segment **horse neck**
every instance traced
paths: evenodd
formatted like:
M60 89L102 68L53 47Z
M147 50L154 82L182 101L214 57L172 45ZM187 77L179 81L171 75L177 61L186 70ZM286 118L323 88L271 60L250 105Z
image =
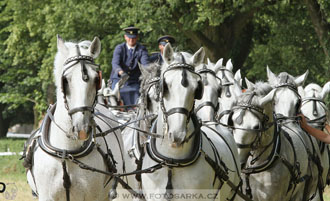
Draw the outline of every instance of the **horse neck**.
M53 116L56 123L52 122L51 123L49 131L49 141L52 146L56 147L56 148L69 150L74 149L81 147L84 141L78 140L74 140L67 137L67 133L71 132L71 125L72 125L70 117L66 108L65 109L64 101L60 101L64 99L62 98L58 98L56 108Z
M175 147L171 146L172 142L170 142L168 134L164 132L164 126L167 127L164 125L163 118L163 114L161 110L159 110L157 124L157 132L155 133L162 134L164 138L157 138L156 141L156 146L159 153L167 157L177 159L182 159L187 157L191 154L193 147L194 149L194 144L195 136L192 136L190 140L179 147ZM187 132L186 136L190 136L195 130L195 128L193 124L191 117L190 119L187 128Z
M197 116L204 122L209 122L214 121L215 117L215 112L213 108L208 106L206 106L202 108L198 111L197 112Z

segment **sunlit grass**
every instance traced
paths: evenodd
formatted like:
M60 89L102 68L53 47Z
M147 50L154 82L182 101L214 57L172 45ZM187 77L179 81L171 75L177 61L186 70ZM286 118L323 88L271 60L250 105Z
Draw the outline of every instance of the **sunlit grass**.
M5 193L0 194L0 201L12 200L21 201L34 201L38 200L32 197L31 190L26 180L26 176L24 167L22 165L23 160L19 160L20 155L13 156L0 156L0 182L3 182L7 184L7 188ZM0 139L0 152L2 152L9 148L13 152L18 152L22 151L24 142L26 140L20 140L6 139L4 140ZM330 187L326 187L324 194L324 201L330 201Z

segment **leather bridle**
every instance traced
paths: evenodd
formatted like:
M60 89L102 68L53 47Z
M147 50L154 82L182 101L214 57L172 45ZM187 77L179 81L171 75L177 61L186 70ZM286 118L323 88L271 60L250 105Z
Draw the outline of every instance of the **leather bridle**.
M246 110L248 110L256 116L258 117L258 120L262 115L262 119L258 129L254 129L254 128L250 129L231 126L229 126L233 129L241 130L245 130L250 131L258 133L257 134L254 140L253 139L251 143L246 144L236 143L239 149L249 148L253 149L257 148L258 144L260 141L263 132L264 132L269 129L269 128L272 124L273 123L268 123L269 119L269 118L263 111L263 109L257 106L251 104L253 98L256 94L255 93L251 93L249 99L245 104L245 102L241 102L237 103L237 105L232 108L232 112L229 117L230 121L232 117L235 110L237 110L241 109L241 111L239 115L235 120L240 125L243 121L243 117L245 114Z
M205 67L195 72L201 75L205 74L209 74L213 75L216 79L220 81L220 85L217 87L219 87L217 93L218 91L218 97L222 96L221 95L222 80L219 78L213 70L207 69L205 65L203 66ZM219 107L219 102L218 100L217 105L213 104L213 102L211 101L204 101L196 107L195 112L196 113L201 109L206 106L207 106L211 107L214 111L214 112L218 111ZM206 77L205 79L203 76L203 80L206 79L208 78Z
M313 97L307 97L302 99L302 103L301 108L307 103L312 101L313 103L313 116L318 116L319 113L317 109L317 103L319 103L324 110L325 112L325 114L321 116L314 119L306 119L307 123L308 123L315 126L316 127L322 129L324 128L327 118L327 114L328 110L325 105L326 105L324 101L322 99L318 98L315 97L315 94L313 94Z
M227 77L225 72L228 72L234 76L233 72L232 71L225 68L221 68L217 70L219 71L217 72L221 71L222 73L221 79L222 83L222 87L223 87L225 91L226 97L230 98L231 97L231 93L229 89L230 86L234 84L234 83L229 81L228 77Z
M194 103L191 110L189 110L183 107L175 107L168 110L165 108L164 99L164 93L165 75L168 71L175 70L186 70L194 74L199 76L201 80L200 75L194 71L194 67L192 65L185 63L174 63L170 65L169 65L165 71L163 73L160 79L160 96L159 100L160 104L160 107L163 113L163 121L166 131L168 131L168 117L174 114L178 113L186 115L187 117L186 127L187 127L192 113L194 112ZM189 141L189 140L192 136L192 135L187 138L185 138L185 139L182 143Z
M296 114L298 114L299 113L302 101L301 97L298 92L298 90L296 86L290 83L281 83L277 85L276 84L275 89L283 88L285 87L289 89L295 93L298 98L298 102L296 106ZM275 114L275 118L276 122L285 120L289 120L290 119L296 121L301 117L297 116L292 116L290 117L284 116L281 114Z
M96 66L96 70L99 76L98 78L100 83L96 84L96 93L100 87L101 78L101 74L99 70L99 65L95 64L94 61L93 57L84 55L81 55L80 50L78 45L76 45L77 55L78 56L71 57L67 59L64 63L64 68L61 78L61 90L63 94L64 103L70 117L74 114L78 112L82 112L86 111L93 112L96 102L96 97L92 106L84 106L73 108L69 108L66 96L65 88L64 84L65 80L65 73L70 69L77 66L76 65L76 64L80 64L82 75L82 80L86 82L89 80L88 72L87 71L86 64Z

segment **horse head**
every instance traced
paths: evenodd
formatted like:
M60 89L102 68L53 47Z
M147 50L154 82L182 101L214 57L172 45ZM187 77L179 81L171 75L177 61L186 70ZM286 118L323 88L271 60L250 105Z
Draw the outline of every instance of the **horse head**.
M329 112L324 100L326 96L330 91L330 82L327 82L323 87L323 88L316 84L312 83L308 85L304 88L302 87L298 87L298 90L301 97L302 98L302 102L300 110L308 119L307 121L314 127L319 129L323 129L324 128L324 124L326 121L329 114Z
M268 129L268 122L272 117L272 106L271 104L274 92L271 87L268 83L260 82L256 82L258 83L249 86L247 92L241 94L238 98L237 102L233 108L228 121L229 126L233 128L233 134L238 147L241 164L246 163L247 159L252 154L250 153L258 149L262 149L270 144L273 139L273 136L268 135L264 132Z
M180 146L186 140L189 120L194 110L195 99L201 99L203 94L203 86L201 76L195 72L195 67L201 64L203 61L205 53L203 48L201 48L193 55L183 52L174 52L169 42L164 48L163 57L164 62L162 66L162 72L160 82L160 103L161 113L159 116L163 118L165 125L164 135L168 135L170 143L174 146Z
M215 70L217 77L221 78L222 87L221 94L219 98L219 102L220 106L218 112L218 116L221 116L220 121L223 123L227 123L227 118L228 116L223 117L226 112L231 110L231 109L236 102L237 98L241 91L242 80L241 77L240 70L238 70L235 74L232 72L233 68L233 65L230 58L227 62L225 67L224 65L223 67L223 59L221 58L214 64L209 61L208 60L209 65L214 65L214 72Z
M201 99L196 101L195 105L196 107L195 111L196 111L198 117L199 117L204 121L215 121L215 115L218 110L219 106L219 98L221 95L221 79L216 75L214 66L210 61L207 65L205 64L200 65L196 68L196 72L200 74L202 79L203 87L204 85L203 95Z
M297 87L303 84L306 79L308 74L308 70L303 74L299 76L294 77L287 73L283 72L276 76L267 66L268 83L271 84L275 91L273 99L274 105L274 112L278 115L286 117L292 117L296 116L299 111L301 103L301 98L298 92Z
M159 98L159 90L160 70L160 66L156 63L152 63L145 67L139 64L139 67L141 72L140 81L141 79L140 94L140 100L143 104L144 108L143 108L146 114L157 114L158 112L159 104L158 106Z
M67 115L72 123L70 131L66 135L73 139L78 139L85 140L89 138L94 122L92 116L93 109L96 99L97 91L101 88L102 80L98 65L94 64L94 59L98 57L101 49L101 44L99 39L96 36L93 41L83 41L78 43L68 42L64 42L62 38L58 36L57 39L57 45L58 51L55 60L55 67L54 71L55 75L57 90L57 107L63 107L67 110Z

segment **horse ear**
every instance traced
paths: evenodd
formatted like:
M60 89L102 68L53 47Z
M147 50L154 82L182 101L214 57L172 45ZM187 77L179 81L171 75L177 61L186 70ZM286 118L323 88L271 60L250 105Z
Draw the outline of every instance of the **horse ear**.
M215 65L215 72L216 74L219 70L220 69L223 67L223 58L222 58L220 59L219 59Z
M273 100L273 99L276 89L274 89L267 94L267 95L262 98L259 99L259 101L258 105L261 107L263 107L268 103Z
M299 95L303 98L305 97L305 92L303 87L302 86L298 86L298 91Z
M274 83L276 79L276 75L272 72L268 66L267 64L267 72L268 82L270 83Z
M210 59L208 57L207 59L207 64L210 65L211 63Z
M323 87L321 94L321 98L323 99L327 96L326 95L330 93L330 81L326 83Z
M149 74L147 70L139 63L141 62L138 62L138 65L140 70L143 77L145 77Z
M241 77L240 69L238 70L237 70L234 76L234 79L241 82L242 78Z
M308 69L304 74L299 76L295 77L295 82L297 86L299 86L303 85L306 79L307 79L307 76L309 72Z
M91 47L90 45L89 50L91 54L94 59L98 57L100 53L101 49L101 43L98 37L95 37L93 41L92 42Z
M233 65L231 61L231 59L229 59L226 64L226 69L232 71L233 69Z
M240 84L239 86L239 81L235 80L233 80L234 84L233 83L234 88L233 91L236 96L237 97L238 97L242 95L242 89Z
M59 34L57 34L57 46L59 53L60 51L62 55L68 55L69 51L65 44L64 40L61 38Z
M170 43L167 43L164 48L162 58L163 56L163 59L166 64L170 64L174 59L174 52L172 47Z
M248 89L253 90L255 88L255 84L251 82L245 77L245 81Z
M193 56L192 62L193 61L192 65L194 66L198 66L199 64L203 63L204 58L205 56L205 52L203 48L202 46Z

